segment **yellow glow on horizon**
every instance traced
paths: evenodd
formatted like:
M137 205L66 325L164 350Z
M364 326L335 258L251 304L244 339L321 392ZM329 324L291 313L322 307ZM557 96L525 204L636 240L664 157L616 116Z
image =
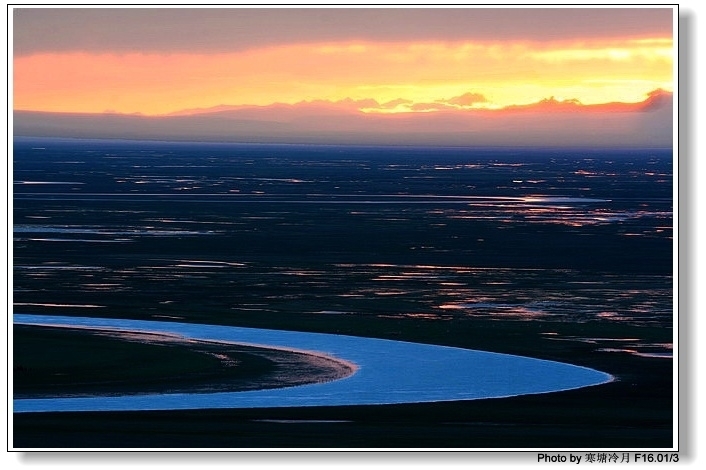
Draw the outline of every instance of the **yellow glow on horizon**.
M533 58L550 62L563 62L561 63L597 60L618 61L671 61L673 53L672 45L660 42L656 43L641 41L637 43L628 43L624 45L616 45L599 48L581 48L559 49L532 53Z
M406 104L380 108L381 112L409 112L416 104L418 110L429 109L429 104L444 103L467 93L482 95L486 100L461 107L495 109L518 104L530 104L552 96L560 96L587 104L643 101L649 91L659 88L672 90L673 43L670 37L546 44L519 42L429 42L407 43L350 42L284 45L230 53L198 54L101 54L81 52L31 55L14 58L14 109L62 112L112 112L157 115L193 108L206 108L219 105L263 105L320 100L376 100L379 105L406 99Z

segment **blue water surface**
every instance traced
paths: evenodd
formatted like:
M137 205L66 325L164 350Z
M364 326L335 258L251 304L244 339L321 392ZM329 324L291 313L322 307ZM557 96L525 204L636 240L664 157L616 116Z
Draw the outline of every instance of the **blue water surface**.
M601 384L614 380L611 375L591 369L563 363L518 356L435 345L340 335L170 322L20 314L14 314L14 324L45 325L117 329L175 334L194 339L237 343L320 353L357 365L355 374L336 381L276 389L210 393L176 393L66 398L18 399L13 401L13 412L155 410L235 408L252 408L389 404L484 399L553 392Z

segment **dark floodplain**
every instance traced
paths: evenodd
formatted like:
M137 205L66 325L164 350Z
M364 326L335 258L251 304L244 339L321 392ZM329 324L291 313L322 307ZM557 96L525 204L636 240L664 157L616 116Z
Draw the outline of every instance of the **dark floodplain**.
M658 149L494 149L221 144L15 139L13 165L13 296L14 312L177 321L368 336L517 354L590 367L616 376L615 382L585 389L526 397L408 405L216 411L93 413L22 414L13 416L15 447L439 447L471 448L584 447L672 447L672 353L673 347L672 152ZM28 373L16 357L14 375Z

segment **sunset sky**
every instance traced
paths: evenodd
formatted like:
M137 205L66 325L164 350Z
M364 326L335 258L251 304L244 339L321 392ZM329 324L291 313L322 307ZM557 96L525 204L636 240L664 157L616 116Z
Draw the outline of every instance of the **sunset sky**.
M652 89L672 89L672 11L667 9L465 9L356 10L218 9L19 9L14 11L14 108L24 110L164 114L185 109L229 105L264 105L315 100L372 99L389 110L408 111L416 104L457 99L456 106L493 108L530 103L553 96L559 99L577 99L583 104L642 101Z
M511 109L548 100L584 105L643 102L653 90L673 91L673 10L669 8L571 8L440 8L354 9L140 8L19 8L13 10L13 108L18 111L139 114L147 116L181 115L232 107L334 103L350 112L370 114L456 112Z

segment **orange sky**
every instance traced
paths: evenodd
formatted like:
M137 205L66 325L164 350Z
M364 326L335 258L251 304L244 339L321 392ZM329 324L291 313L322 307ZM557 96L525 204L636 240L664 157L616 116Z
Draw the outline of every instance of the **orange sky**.
M643 101L650 91L660 88L671 91L673 87L673 44L671 36L646 34L624 37L602 33L600 37L562 38L547 40L489 38L452 40L403 38L398 40L352 39L266 44L227 50L95 50L84 48L39 51L15 56L13 63L14 109L66 112L165 114L191 108L206 108L219 105L263 105L317 100L374 99L379 105L400 99L399 106L366 107L365 111L406 112L434 107L422 105L435 102L454 103L458 108L471 107L495 108L532 103L553 96L559 100L576 99L585 104ZM466 99L453 99L468 94Z

